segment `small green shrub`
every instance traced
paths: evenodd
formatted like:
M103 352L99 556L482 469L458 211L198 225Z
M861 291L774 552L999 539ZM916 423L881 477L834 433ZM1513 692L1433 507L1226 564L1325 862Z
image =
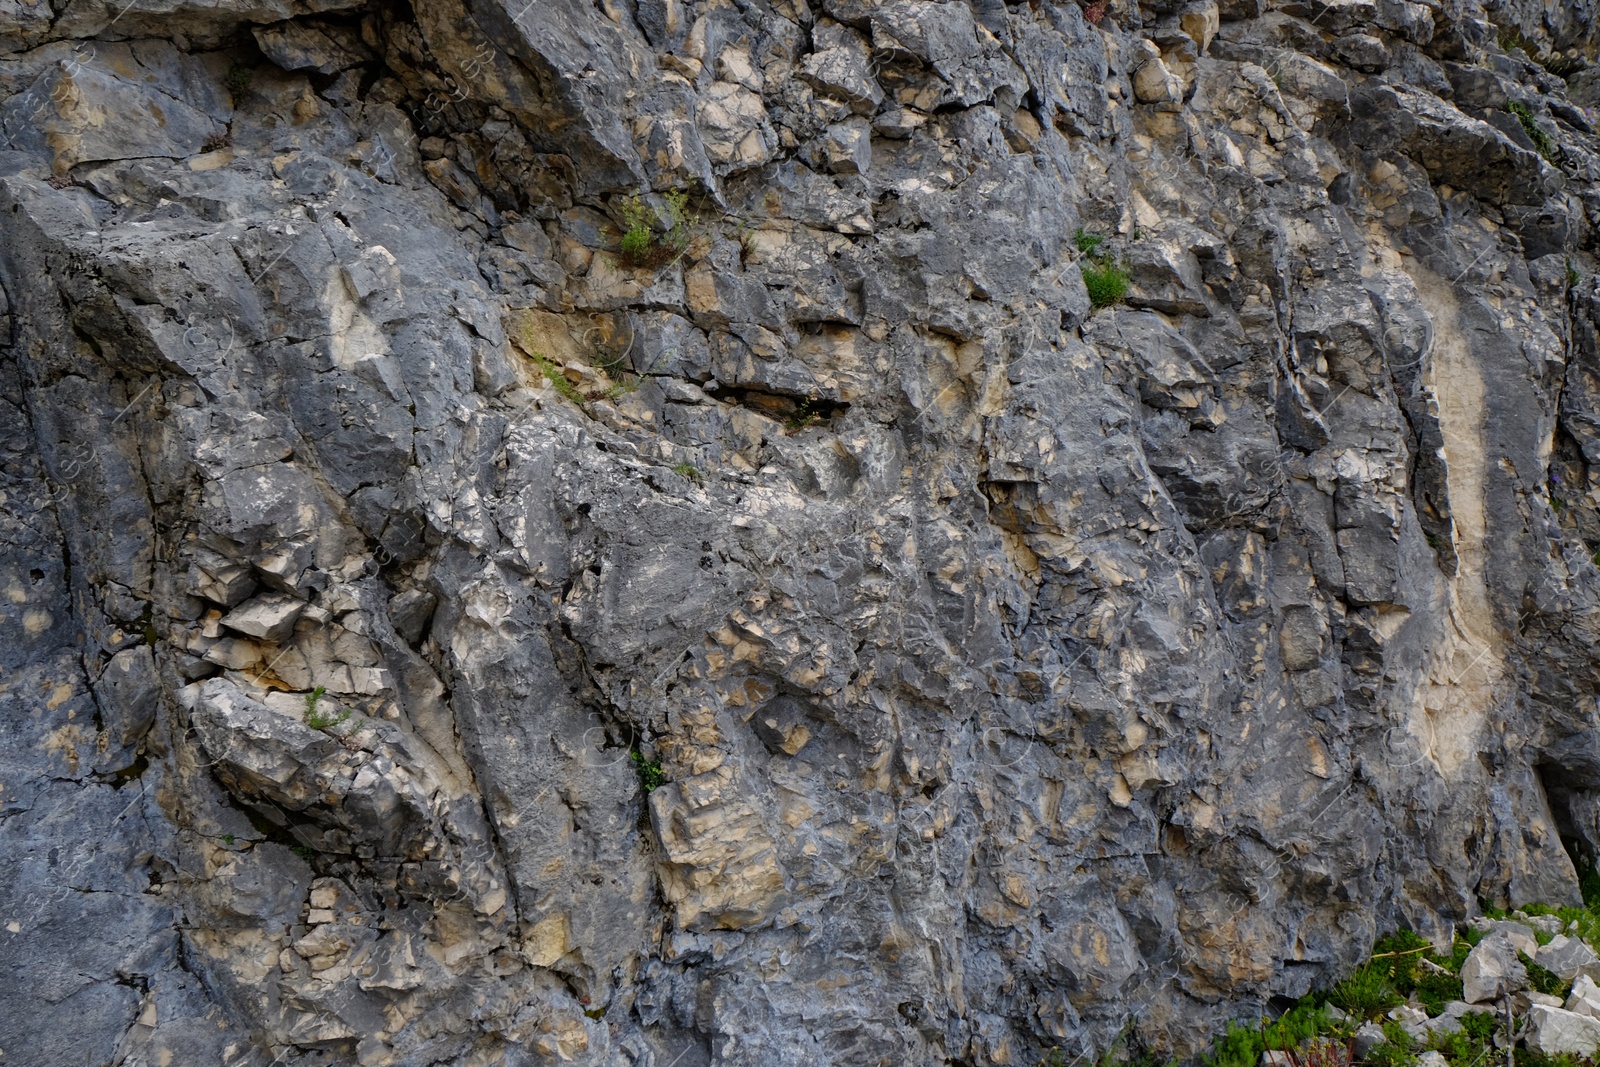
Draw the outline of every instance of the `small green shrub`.
M1120 303L1126 296L1130 279L1109 253L1101 250L1105 239L1102 235L1091 234L1079 229L1075 235L1075 243L1081 259L1080 266L1085 286L1093 307L1097 309Z
M624 232L620 242L620 250L625 261L631 264L641 263L647 256L652 243L651 232L647 227L631 228Z
M1216 1040L1212 1049L1205 1054L1204 1061L1209 1067L1258 1067L1264 1045L1260 1030L1232 1022Z
M1558 975L1539 965L1525 953L1519 952L1518 957L1527 969L1530 986L1536 991L1543 994L1560 997L1564 1000L1571 992L1572 982L1564 980Z
M1498 1024L1494 1015L1484 1012L1469 1012L1460 1018L1462 1030L1452 1034L1437 1032L1431 1035L1427 1047L1441 1053L1453 1067L1481 1067L1490 1062L1493 1052L1493 1040Z
M1347 978L1335 985L1330 995L1330 1001L1351 1014L1364 1019L1370 1019L1380 1015L1404 1001L1389 979L1392 960L1374 960L1364 965Z
M815 397L801 400L786 421L786 429L792 433L797 432L823 419L823 412L820 404Z
M1298 1005L1270 1024L1264 1021L1254 1029L1235 1022L1229 1024L1224 1034L1220 1035L1203 1058L1208 1067L1258 1067L1263 1052L1270 1049L1297 1049L1303 1042L1335 1031L1333 1020L1308 997Z
M1442 1012L1447 1004L1453 1001L1462 999L1464 994L1463 983L1458 975L1443 975L1431 972L1418 978L1414 989L1416 997L1430 1016L1436 1016Z
M674 465L672 470L681 476L696 481L701 481L701 474L693 465L687 462L681 462Z
M638 382L633 380L612 383L603 394L603 399L613 401L638 390Z
M632 750L631 757L638 772L643 790L647 794L665 783L665 778L659 761L646 759L639 750Z
M1083 279L1093 307L1100 308L1120 303L1125 297L1128 291L1129 277L1124 271L1112 264L1087 265L1082 268Z
M1480 1044L1491 1042L1499 1022L1492 1013L1480 1011L1474 1011L1463 1014L1459 1020L1463 1027L1463 1032Z
M1516 1067L1582 1067L1586 1063L1570 1053L1546 1054L1534 1049L1518 1047L1514 1054Z
M1383 1027L1386 1040L1374 1047L1368 1054L1364 1063L1369 1067L1413 1067L1417 1061L1414 1039L1397 1022L1393 1020L1384 1022Z
M618 208L624 227L619 246L619 260L626 266L640 268L658 268L678 258L689 244L688 193L678 190L665 193L661 209L653 209L636 194L621 201ZM665 231L657 236L655 229L658 222Z
M1468 950L1464 944L1443 957L1432 950L1431 944L1414 931L1402 930L1378 939L1370 965L1381 969L1382 974L1401 1000L1413 995L1431 1015L1438 1015L1448 1002L1462 998L1462 981L1457 974ZM1434 968L1443 968L1453 973L1440 973ZM1362 979L1370 984L1371 977Z
M1412 930L1400 930L1379 939L1374 946L1371 963L1381 968L1386 979L1402 994L1409 994L1418 977L1419 959L1430 954L1431 944Z
M231 66L224 79L224 83L229 92L236 108L244 96L248 92L253 80L253 73L250 69L236 63Z
M349 719L350 711L341 708L337 714L329 714L319 710L319 703L326 691L324 686L318 686L305 697L306 709L304 721L308 727L318 730L325 730L343 723Z
M1497 35L1497 43L1504 52L1509 53L1515 50L1522 50L1530 59L1535 56L1536 50L1532 44L1523 36L1518 28L1514 27L1500 29Z

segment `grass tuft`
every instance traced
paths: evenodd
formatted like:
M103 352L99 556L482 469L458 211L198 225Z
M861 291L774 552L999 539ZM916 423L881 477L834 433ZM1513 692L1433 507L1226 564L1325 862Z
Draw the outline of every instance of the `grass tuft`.
M1117 266L1108 263L1101 265L1085 265L1082 269L1083 280L1093 308L1101 308L1120 303L1126 296L1129 284L1129 276Z
M305 696L306 709L304 721L308 727L318 730L325 730L343 723L349 719L350 711L340 708L338 714L330 714L319 710L319 703L326 691L325 687L318 686Z
M1517 119L1541 156L1553 162L1557 146L1555 142L1537 123L1532 111L1520 101L1510 101L1507 106L1507 111Z
M1075 244L1080 256L1080 269L1093 308L1101 308L1119 303L1126 297L1130 278L1108 251L1103 251L1104 236L1087 232L1080 228L1075 233Z
M661 209L653 209L637 194L622 200L618 206L624 228L619 244L619 262L628 267L654 269L665 265L680 257L689 244L688 195L686 191L677 190L665 193ZM663 233L655 233L658 222L663 228Z
M1392 985L1392 960L1371 960L1347 978L1335 985L1329 998L1332 1003L1353 1015L1363 1019L1373 1019L1403 1002L1405 998Z
M587 400L574 384L567 379L561 367L547 357L537 352L533 352L529 355L542 372L545 378L556 390L562 396L580 407L585 407Z

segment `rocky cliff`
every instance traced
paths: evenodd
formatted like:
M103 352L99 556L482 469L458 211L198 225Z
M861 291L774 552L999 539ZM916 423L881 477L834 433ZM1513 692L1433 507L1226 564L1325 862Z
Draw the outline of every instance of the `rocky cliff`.
M1092 1056L1121 1032L1162 1053L1192 1054L1219 1023L1334 981L1396 927L1442 943L1479 905L1574 899L1579 864L1600 848L1600 319L1594 3L1551 0L1094 0L0 0L0 946L0 1063L22 1065L1033 1065L1051 1048Z

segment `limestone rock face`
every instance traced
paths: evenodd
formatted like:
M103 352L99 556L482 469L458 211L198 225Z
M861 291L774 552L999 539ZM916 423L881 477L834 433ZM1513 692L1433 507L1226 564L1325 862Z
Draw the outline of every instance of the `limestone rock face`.
M386 0L0 0L0 945L0 1048L13 1064L804 1066L1035 1064L1055 1048L1092 1058L1131 1022L1148 1048L1186 1055L1224 1022L1339 979L1398 925L1442 941L1479 906L1576 900L1575 852L1600 853L1600 290L1596 284L1595 3L1277 0L1175 2ZM1598 999L1575 994L1574 1011L1538 1006L1549 1051L1589 1042ZM1513 941L1492 933L1468 1000L1520 970ZM1595 961L1524 930L1528 952L1578 974Z

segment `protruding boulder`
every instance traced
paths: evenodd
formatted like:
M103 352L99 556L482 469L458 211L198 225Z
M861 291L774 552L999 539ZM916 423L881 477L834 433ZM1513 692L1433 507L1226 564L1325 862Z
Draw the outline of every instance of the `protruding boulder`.
M1529 1011L1528 1047L1546 1055L1569 1054L1586 1057L1593 1055L1600 1046L1600 1019L1559 1008L1535 1005Z
M1509 936L1498 932L1487 935L1471 952L1461 969L1465 1000L1469 1003L1477 1004L1498 999L1525 987L1527 979L1526 969L1518 958L1518 947Z
M1582 940L1557 934L1549 943L1539 947L1534 957L1537 964L1567 980L1574 979L1583 970L1600 962L1600 956Z

